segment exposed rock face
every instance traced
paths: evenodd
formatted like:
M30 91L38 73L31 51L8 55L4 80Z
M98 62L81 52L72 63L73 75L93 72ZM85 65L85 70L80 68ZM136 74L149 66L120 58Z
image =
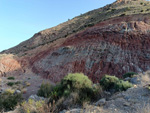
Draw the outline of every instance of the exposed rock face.
M5 76L7 76L15 74L19 74L23 72L20 62L17 60L16 59L13 55L4 55L0 56L0 77Z
M149 15L135 15L134 17L130 16L114 18L100 23L83 31L65 39L61 43L54 46L45 52L40 53L34 57L33 57L31 61L31 66L34 73L39 73L45 77L50 79L56 82L60 81L67 73L82 72L89 76L94 82L98 82L101 77L106 74L116 75L120 77L125 73L131 71L138 72L142 72L150 69L149 65L150 63L150 46L149 48L150 40L150 32L149 34L150 26L150 20Z

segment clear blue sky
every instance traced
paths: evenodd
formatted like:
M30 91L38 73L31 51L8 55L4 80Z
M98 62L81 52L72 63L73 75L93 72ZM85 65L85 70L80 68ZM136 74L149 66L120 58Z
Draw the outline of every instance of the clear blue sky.
M111 3L115 1L116 0L0 0L0 51L15 46L21 42L30 38L36 33L47 28L49 28L57 25L68 20L68 19L72 19L74 17L94 9L96 9Z

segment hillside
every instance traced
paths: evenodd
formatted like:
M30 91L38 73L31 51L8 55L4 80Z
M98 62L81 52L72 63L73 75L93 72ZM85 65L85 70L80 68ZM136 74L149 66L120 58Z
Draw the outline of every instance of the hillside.
M113 3L102 8L91 11L74 18L70 20L55 27L41 31L28 40L23 42L15 47L9 49L2 52L1 55L0 71L1 76L10 75L13 73L19 73L17 74L32 72L45 78L47 78L54 82L58 82L68 73L78 72L82 72L89 76L89 78L96 82L104 75L107 74L115 75L121 77L124 73L132 71L137 72L143 72L149 70L150 58L149 44L150 44L149 34L150 26L150 2L143 0L118 0ZM9 62L7 61L9 58Z
M83 30L89 27L93 26L98 23L115 17L128 15L139 14L143 14L150 13L150 9L149 7L150 3L148 1L142 0L118 0L112 4L106 6L102 8L91 11L74 18L53 28L47 29L35 34L32 38L28 40L23 42L17 46L8 50L7 50L2 53L9 53L18 54L18 53L27 51L43 45L52 43L54 41L61 38L65 38L72 34L74 34Z
M150 107L150 102L149 98L150 94L150 21L150 1L142 0L118 0L113 3L101 8L83 14L54 27L38 32L34 36L27 40L12 48L5 50L0 53L0 112L14 110L14 111L8 113L49 113L82 113L100 113L98 112L107 113L149 113ZM22 100L21 95L23 96L24 100Z

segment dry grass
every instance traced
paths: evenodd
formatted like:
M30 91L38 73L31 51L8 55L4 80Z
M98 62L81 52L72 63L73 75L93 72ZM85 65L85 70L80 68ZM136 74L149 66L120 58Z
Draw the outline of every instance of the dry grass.
M150 78L149 75L145 74L147 75L143 75L142 77L142 81L149 82L150 82Z
M29 99L27 103L26 101L22 103L20 109L18 110L22 113L48 113L50 110L50 108L45 101L39 100L41 101L35 101L31 99Z
M150 72L148 71L143 74L140 74L140 76L141 82L143 86L149 84L150 84Z

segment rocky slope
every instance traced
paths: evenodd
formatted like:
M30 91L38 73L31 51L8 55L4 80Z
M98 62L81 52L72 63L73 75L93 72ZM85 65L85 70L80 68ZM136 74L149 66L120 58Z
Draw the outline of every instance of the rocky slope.
M118 0L112 4L106 6L102 8L91 11L87 13L74 18L53 28L47 29L36 34L32 38L28 40L23 42L17 46L8 50L2 51L2 60L0 60L0 71L1 75L6 75L11 72L16 72L27 73L29 69L34 73L35 73L51 80L54 82L60 81L67 73L82 72L87 75L95 82L99 81L99 80L104 74L108 74L115 75L121 77L125 73L130 71L139 72L143 72L149 70L150 58L150 18L150 2L143 0ZM9 55L12 55L11 60L5 62L4 59L10 58Z
M126 91L116 93L111 96L110 97L101 99L95 103L87 104L86 106L86 104L82 107L76 108L69 110L64 110L59 113L149 113L150 109L150 100L149 98L150 94L150 90L146 88L149 85L150 81L150 72L146 72L145 74L140 74L132 78L133 80L134 78L134 87L130 88Z

